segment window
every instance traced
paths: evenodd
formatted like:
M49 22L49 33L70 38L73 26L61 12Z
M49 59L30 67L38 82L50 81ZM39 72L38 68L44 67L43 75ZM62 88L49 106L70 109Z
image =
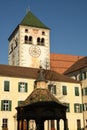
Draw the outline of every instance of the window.
M45 41L43 37L41 40L41 45L44 45Z
M23 102L24 101L18 101L18 106L20 106Z
M51 84L49 85L48 86L49 91L53 94L56 94L56 85Z
M42 35L45 35L45 33L46 32L42 31Z
M32 44L32 36L29 36L29 44Z
M37 45L40 45L40 38L38 36L37 41Z
M26 34L28 31L28 29L25 29Z
M86 79L86 72L82 72L82 78L83 80Z
M64 103L67 107L66 112L70 112L70 104L68 103Z
M79 96L79 87L75 87L75 96Z
M2 120L2 128L8 128L8 119L4 118Z
M10 85L10 82L8 81L4 81L4 91L8 92L10 88L9 89Z
M80 72L79 79L80 81L86 79L86 72Z
M77 130L81 129L81 120L78 119L77 122Z
M87 118L85 121L85 126L87 129Z
M11 106L12 102L11 100L1 100L1 110L4 111L11 111L11 108L12 104Z
M62 86L62 93L63 95L67 95L67 86Z
M25 43L28 43L28 36L25 36Z
M74 112L78 113L82 112L83 108L82 104L74 104Z
M27 92L27 83L23 82L19 82L18 85L18 92Z
M87 88L83 88L82 90L82 94L83 96L87 95Z
M83 106L83 110L86 111L87 111L87 103L84 103Z

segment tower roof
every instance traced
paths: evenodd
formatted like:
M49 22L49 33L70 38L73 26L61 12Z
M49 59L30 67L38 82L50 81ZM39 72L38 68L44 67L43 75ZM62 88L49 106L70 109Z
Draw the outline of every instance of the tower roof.
M28 11L28 12L23 19L20 24L21 25L29 26L41 28L50 29L42 23L31 11Z
M31 11L28 11L24 18L23 19L17 26L10 36L9 36L8 40L10 41L10 40L18 29L19 29L19 25L28 26L40 28L47 29L49 29L46 25L41 22Z

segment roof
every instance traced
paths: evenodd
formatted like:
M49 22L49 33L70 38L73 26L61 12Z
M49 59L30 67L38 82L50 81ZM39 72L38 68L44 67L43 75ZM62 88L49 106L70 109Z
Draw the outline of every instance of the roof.
M65 76L67 74L69 74L76 71L83 69L85 67L87 67L87 56L84 57L80 59L76 62L68 69L64 72Z
M83 58L83 56L74 55L64 54L59 54L51 53L50 56L50 60L51 58L50 62L51 66L51 70L54 70L55 71L63 74L65 71L77 61L79 61L77 60Z
M50 29L42 23L30 10L25 16L21 22L20 25L29 26L41 28Z
M34 90L27 98L24 102L21 102L23 103L19 105L21 106L25 106L34 104L42 102L44 103L45 102L49 102L47 103L51 102L55 102L61 105L63 105L56 97L52 95L48 89L37 88L35 89Z
M27 13L22 20L17 26L10 36L9 36L8 40L10 41L10 40L17 31L19 29L19 25L28 26L40 28L47 29L49 29L46 25L41 22L31 11L28 11Z
M5 76L17 78L21 78L36 79L38 77L38 73L39 69L32 68L26 67L13 66L9 65L1 65L0 63L0 76ZM54 81L65 82L76 83L80 83L80 82L66 76L62 74L58 73L54 71L48 70L46 70L46 80Z

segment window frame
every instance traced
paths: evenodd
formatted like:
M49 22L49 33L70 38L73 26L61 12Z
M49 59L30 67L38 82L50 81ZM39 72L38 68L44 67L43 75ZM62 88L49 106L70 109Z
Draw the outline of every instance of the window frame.
M67 86L63 85L62 88L62 93L63 95L67 95Z
M7 130L8 126L8 119L7 118L3 118L2 121L2 128L6 128Z
M10 81L5 80L4 83L4 90L5 92L9 92L10 90Z
M26 92L27 94L28 90L28 83L26 82L18 82L18 92L25 93ZM25 86L22 85L22 86L19 84L25 84ZM23 89L23 87L24 87L24 88Z
M79 87L75 87L74 89L75 93L75 96L79 96L80 95L79 91Z
M10 100L1 100L1 111L11 111L12 107L12 101Z
M56 96L56 85L52 84L50 84L49 83L48 88L51 93L51 94L55 94Z

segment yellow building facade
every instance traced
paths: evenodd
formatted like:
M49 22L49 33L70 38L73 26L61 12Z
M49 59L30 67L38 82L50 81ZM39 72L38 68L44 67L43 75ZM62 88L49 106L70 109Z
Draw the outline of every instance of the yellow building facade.
M63 103L67 105L67 125L69 130L80 130L85 127L84 126L83 116L82 105L82 101L81 86L80 82L73 79L67 77L63 75L50 70L50 29L47 27L30 12L28 12L28 13L24 18L21 23L17 26L9 38L9 50L8 59L9 65L0 65L0 88L1 86L0 93L0 129L3 130L17 130L16 111L16 107L29 96L30 93L34 90L35 86L34 82L36 79L38 75L38 70L39 66L42 66L47 72L46 74L48 82L48 88L51 93L59 100ZM53 127L55 129L53 130L58 130L57 127L57 122L55 121L50 120L49 122L45 121L45 130L52 130ZM32 125L30 125L29 130L35 130L35 126L32 122ZM63 130L63 122L61 119L60 124L60 130Z

